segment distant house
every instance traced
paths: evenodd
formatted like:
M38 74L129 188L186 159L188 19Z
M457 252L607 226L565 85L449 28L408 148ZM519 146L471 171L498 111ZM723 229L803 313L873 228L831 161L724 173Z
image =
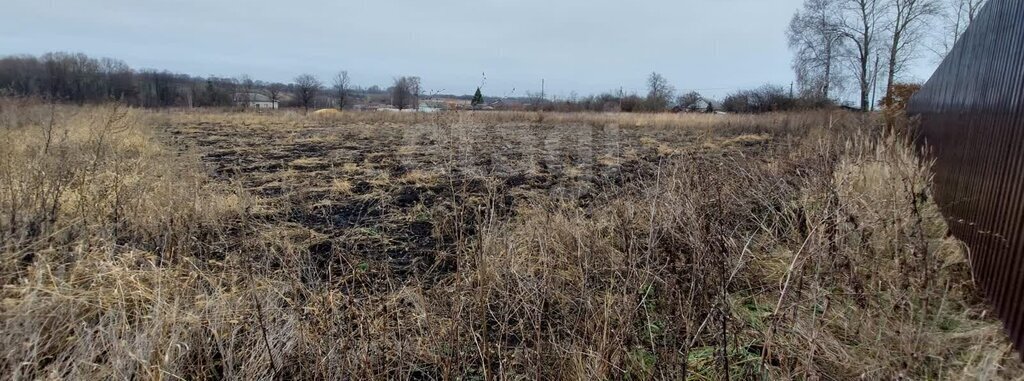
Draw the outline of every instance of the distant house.
M351 107L355 110L360 111L383 111L387 110L392 109L392 106L384 103L371 103L367 104L358 104Z
M276 100L272 100L269 96L258 93L236 93L234 96L234 104L239 107L262 109L277 109L280 103Z
M692 104L686 105L679 105L672 108L672 112L679 113L705 113L709 112L709 105L711 111L715 110L718 108L708 101L703 99L700 99Z
M694 103L688 106L687 110L691 112L699 112L703 113L706 112L711 104L707 100L701 99Z
M425 104L434 109L448 110L469 109L472 107L470 100L450 97L433 97L421 100L420 104Z
M421 103L416 111L422 112L429 113L437 112L442 110L441 108L435 107L432 106L424 103Z

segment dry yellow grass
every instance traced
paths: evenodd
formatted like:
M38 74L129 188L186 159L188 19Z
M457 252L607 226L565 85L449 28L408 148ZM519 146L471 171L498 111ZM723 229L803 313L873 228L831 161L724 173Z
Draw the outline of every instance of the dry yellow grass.
M329 165L324 159L320 158L300 158L298 159L292 160L289 164L291 167L299 169L312 168L318 167L320 166Z
M200 109L196 110L173 110L160 113L164 117L196 124L240 125L259 129L281 127L325 127L335 125L361 125L369 127L368 132L372 133L372 127L386 125L410 125L435 124L440 119L449 119L453 114L460 123L468 123L499 126L505 128L533 125L547 125L602 126L618 128L668 129L681 128L696 130L770 130L785 126L798 130L808 128L821 119L822 112L782 113L757 115L737 114L724 115L683 113L679 114L665 113L606 113L590 112L576 113L497 111L461 111L457 113L404 113L380 111L339 111L329 108L319 115L315 112L304 115L301 111L287 110L275 110L257 113L227 113ZM836 117L844 117L841 112Z
M721 143L722 146L751 145L754 145L763 143L771 139L771 136L767 134L745 134L726 139L726 140Z
M596 159L596 163L604 166L611 167L615 167L620 165L623 159L607 155L602 155Z
M347 194L351 193L352 185L350 181L342 179L334 179L332 182L331 189L333 192L341 194Z
M415 169L407 172L401 178L401 182L408 184L427 184L427 185L435 183L438 179L438 174L432 171L428 171Z
M703 116L592 114L476 113L457 118L344 113L334 121L312 122L309 117L286 112L262 114L153 113L107 107L46 107L2 99L0 106L0 274L3 280L0 331L0 373L10 378L299 379L722 379L727 372L734 378L813 379L1021 379L1024 369L972 286L961 244L945 237L945 226L927 197L931 175L899 136L881 134L870 121L840 115L835 126L822 124L821 115ZM254 129L330 127L332 123L435 123L442 130L452 123L506 124L507 132L532 123L615 124L651 131L650 149L664 145L660 129L725 129L721 145L763 144L765 131L788 145L769 160L748 160L727 150L659 159L654 176L634 180L595 200L596 208L584 210L570 197L543 195L504 219L493 211L503 196L493 186L481 195L487 208L468 207L437 216L418 204L409 219L433 222L433 235L450 231L469 219L479 224L437 254L435 280L394 275L387 261L351 255L348 247L384 239L382 227L354 229L333 246L324 235L291 222L268 223L283 212L262 210L261 202L232 183L211 181L195 156L165 146L150 127L171 119L193 123L229 123ZM376 173L375 186L455 181L450 167L412 171L398 178ZM344 177L319 186L346 195L354 186ZM278 186L294 186L298 168L281 171ZM598 162L621 165L623 158L606 157ZM344 174L363 169L349 162ZM314 206L333 207L326 198Z
M342 113L342 111L335 109L321 109L315 111L312 115L323 118L335 118L339 117Z

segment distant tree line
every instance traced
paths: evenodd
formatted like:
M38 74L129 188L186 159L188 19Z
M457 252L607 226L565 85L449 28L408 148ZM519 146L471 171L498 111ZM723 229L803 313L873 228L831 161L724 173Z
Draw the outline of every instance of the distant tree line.
M246 105L258 97L306 110L327 107L348 108L361 103L377 107L385 105L401 110L418 109L423 92L420 78L413 76L396 77L389 88L374 86L364 89L352 85L347 71L339 71L328 86L311 74L298 75L291 83L262 82L243 75L236 78L202 77L148 69L135 70L119 59L93 58L80 53L48 53L38 57L25 55L0 57L0 95L36 97L54 101L80 104L105 102L114 100L141 107L224 107ZM509 98L487 100L488 108L574 112L583 111L606 112L724 112L756 113L832 106L831 98L820 92L802 91L797 94L776 85L766 85L755 89L739 90L719 100L711 100L692 90L677 96L675 87L660 73L651 73L647 79L647 92L643 95L618 91L582 97L573 94L563 99L532 96L517 99ZM466 98L475 108L484 105L486 100L479 89L473 96L437 96L452 98Z
M257 88L268 89L267 93L280 93L284 85L264 83L256 81L214 77L203 78L157 70L134 70L122 61L108 58L93 58L80 53L64 53L58 52L45 54L38 57L25 55L0 58L0 91L10 95L36 97L57 101L81 104L118 100L132 105L144 107L194 106L231 106L236 93L245 89L253 91Z
M413 76L396 77L391 87L384 89L378 86L362 89L352 85L347 71L341 71L331 79L329 87L311 74L301 74L290 83L263 82L243 75L236 78L200 77L150 69L136 70L122 61L108 58L93 58L81 53L55 52L39 56L23 55L0 57L0 95L43 98L51 101L81 104L117 101L140 107L213 107L245 106L257 99L279 102L283 106L299 107L305 109L331 107L342 109L351 107L360 102L387 105L399 109L418 109L422 91L420 78Z
M689 91L677 96L676 90L665 77L658 73L651 73L647 80L647 92L645 96L619 91L582 97L571 95L564 99L540 99L528 97L520 101L528 102L529 106L523 107L532 110L570 112L635 112L640 113L679 112L709 113L718 111L737 113L757 113L787 111L831 107L836 106L833 102L820 99L801 97L778 85L767 84L757 88L736 90L719 100L709 98L696 91Z

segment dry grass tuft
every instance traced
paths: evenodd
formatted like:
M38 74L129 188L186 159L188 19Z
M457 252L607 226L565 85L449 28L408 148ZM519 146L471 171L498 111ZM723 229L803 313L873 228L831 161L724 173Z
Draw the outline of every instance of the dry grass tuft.
M722 141L722 146L752 146L764 143L765 142L771 140L771 136L767 134L746 134L737 136L727 139L723 143Z
M352 190L352 185L350 181L342 179L332 179L331 190L338 194L350 194Z
M439 175L432 171L414 169L407 172L401 178L401 182L407 184L413 184L428 185L433 184L438 181Z

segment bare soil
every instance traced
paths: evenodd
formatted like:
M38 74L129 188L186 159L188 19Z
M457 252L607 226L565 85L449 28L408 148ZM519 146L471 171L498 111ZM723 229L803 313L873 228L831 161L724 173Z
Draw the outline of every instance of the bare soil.
M776 147L770 135L673 128L636 128L615 126L518 124L510 125L432 122L409 125L400 124L294 125L285 123L262 125L209 121L196 123L172 122L166 129L174 146L197 150L214 178L237 184L261 199L267 213L261 214L264 224L297 225L315 232L318 239L308 247L312 255L321 257L324 268L343 258L354 258L361 263L383 263L392 276L432 279L456 270L448 254L461 237L473 237L479 217L510 218L518 207L551 200L573 203L587 214L607 200L629 190L625 185L656 176L659 164L672 157L743 157L748 160Z

